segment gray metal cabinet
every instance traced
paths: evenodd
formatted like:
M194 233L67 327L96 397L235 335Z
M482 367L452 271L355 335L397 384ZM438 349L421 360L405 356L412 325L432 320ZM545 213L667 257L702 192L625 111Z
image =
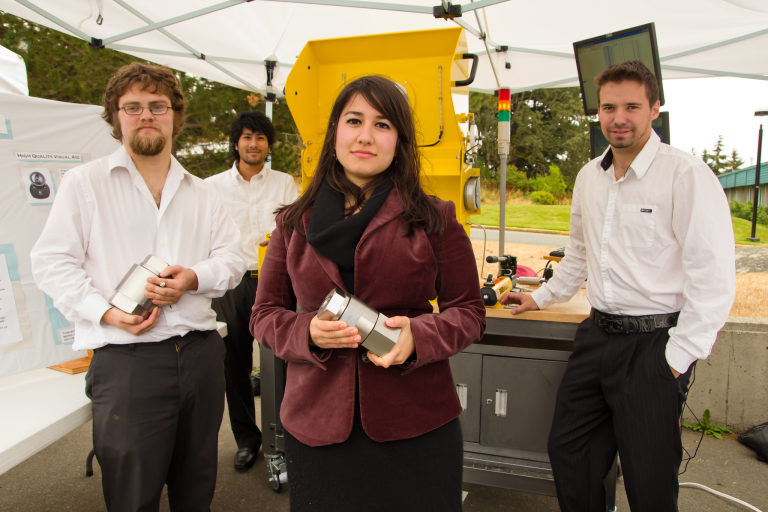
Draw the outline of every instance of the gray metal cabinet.
M460 420L464 441L475 442L480 442L481 389L483 356L479 354L460 353L449 360L457 391L463 410Z
M552 419L554 413L555 397L566 366L565 362L490 356L483 356L482 371L481 424L480 445L535 452L545 452Z

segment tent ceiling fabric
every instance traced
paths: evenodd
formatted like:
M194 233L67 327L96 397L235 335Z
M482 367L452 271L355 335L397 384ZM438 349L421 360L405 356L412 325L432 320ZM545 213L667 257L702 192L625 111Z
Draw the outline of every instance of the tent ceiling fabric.
M248 90L266 91L265 59L279 61L272 84L276 93L282 91L291 66L308 40L451 27L454 22L434 18L431 14L403 10L430 10L439 0L409 0L366 2L351 0L302 0L308 3L291 3L285 0L224 1L198 0L67 0L0 0L0 10L78 37L107 40L107 47L199 76ZM538 2L511 0L491 5L492 0L482 0L486 7L470 13L471 3L463 4L464 16L455 20L469 29L467 40L470 52L483 53L475 82L469 88L488 92L498 88L483 41L471 33L485 33L501 85L519 91L542 87L578 85L572 42L655 21L664 79L710 76L738 76L768 80L768 8L759 0L650 0L618 9L614 0L545 0ZM110 38L198 11L213 11L108 44ZM493 44L510 46L506 53L497 52ZM347 7L364 3L367 8ZM95 23L101 13L104 22Z

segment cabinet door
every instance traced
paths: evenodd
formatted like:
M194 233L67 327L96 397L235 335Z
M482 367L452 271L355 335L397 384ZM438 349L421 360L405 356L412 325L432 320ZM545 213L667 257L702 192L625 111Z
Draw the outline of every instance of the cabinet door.
M566 362L491 356L483 356L481 431L480 440L481 445L535 452L546 452L546 446L555 407L556 394L566 368Z
M478 443L480 435L480 425L482 368L483 358L482 354L475 354L459 353L449 359L450 365L457 391L463 410L460 420L464 441Z

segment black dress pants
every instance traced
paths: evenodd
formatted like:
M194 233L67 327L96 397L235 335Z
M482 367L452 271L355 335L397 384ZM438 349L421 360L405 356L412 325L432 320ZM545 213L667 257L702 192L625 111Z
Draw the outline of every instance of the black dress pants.
M231 425L238 449L250 448L257 452L262 440L261 432L255 422L255 405L250 377L253 366L253 345L254 339L249 330L250 317L255 300L258 280L250 277L250 272L246 272L238 286L226 293L223 297L212 300L212 309L217 313L217 320L226 322L228 333L224 340L226 351L225 367L226 397Z
M177 336L160 342L137 343L128 345L109 345L95 350L86 379L86 393L92 401L94 450L102 472L102 485L107 509L111 512L157 512L163 487L166 483L171 511L208 512L214 494L217 471L218 434L223 415L224 401L224 345L217 331L193 331L182 337Z
M603 483L618 450L631 512L677 512L678 472L682 457L682 447L679 421L693 364L687 373L675 379L666 361L665 350L669 337L667 328L650 333L624 334L607 334L588 318L579 327L574 343L574 351L569 360L558 394L548 448L561 510L565 512L605 512L605 491Z

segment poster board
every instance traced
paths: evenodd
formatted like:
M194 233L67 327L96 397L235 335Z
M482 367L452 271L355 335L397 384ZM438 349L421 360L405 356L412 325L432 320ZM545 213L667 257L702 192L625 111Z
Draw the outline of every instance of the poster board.
M110 136L108 126L100 117L103 108L96 106L65 103L11 94L0 93L0 377L49 366L87 356L85 351L74 352L71 347L74 340L74 326L54 307L52 299L36 287L31 272L30 253L44 226L63 176L72 168L113 152L119 144Z

